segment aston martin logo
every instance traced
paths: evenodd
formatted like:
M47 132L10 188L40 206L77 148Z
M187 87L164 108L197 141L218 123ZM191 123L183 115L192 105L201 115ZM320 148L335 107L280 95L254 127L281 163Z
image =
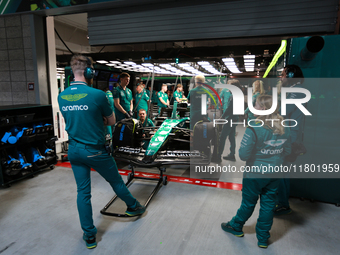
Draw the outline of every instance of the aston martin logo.
M87 96L89 94L82 93L84 94L65 95L61 96L62 99L72 102L73 101L77 101Z
M279 139L277 140L268 140L264 142L265 144L275 147L279 146L283 144L284 144L287 139Z

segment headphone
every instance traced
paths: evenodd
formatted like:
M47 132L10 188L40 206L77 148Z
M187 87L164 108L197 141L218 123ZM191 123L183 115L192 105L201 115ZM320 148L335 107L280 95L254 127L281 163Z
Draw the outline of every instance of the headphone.
M288 78L294 78L296 72L296 68L294 66L290 66L286 68L287 79Z
M95 71L91 66L92 64L90 59L86 57L87 66L84 70L84 77L87 79L93 79L94 77Z

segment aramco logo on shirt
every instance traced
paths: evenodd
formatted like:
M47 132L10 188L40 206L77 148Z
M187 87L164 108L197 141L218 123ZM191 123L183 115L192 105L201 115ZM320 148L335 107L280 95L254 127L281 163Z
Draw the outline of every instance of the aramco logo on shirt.
M87 96L89 94L83 93L82 94L66 95L62 95L61 98L68 101L73 102L73 101L77 101Z
M71 105L69 106L62 106L62 111L86 111L88 110L88 106L86 105Z

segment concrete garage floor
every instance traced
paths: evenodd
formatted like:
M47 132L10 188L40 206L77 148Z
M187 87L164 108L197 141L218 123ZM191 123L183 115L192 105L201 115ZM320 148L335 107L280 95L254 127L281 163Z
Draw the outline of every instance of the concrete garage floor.
M294 211L291 215L281 216L274 219L269 246L266 250L258 248L255 232L255 226L258 215L258 206L244 228L245 236L241 239L221 230L220 224L234 216L241 202L241 192L237 191L170 182L158 192L142 217L125 219L103 216L99 212L114 195L110 187L98 173L92 171L92 200L95 224L98 229L98 247L88 251L83 240L76 207L76 186L71 168L58 167L53 170L45 172L31 179L27 179L14 184L9 188L0 190L0 255L15 254L55 255L82 254L152 255L167 254L302 254L338 254L340 247L339 239L340 229L339 208L330 204L309 202L291 198L291 205ZM143 202L155 183L139 182L131 186L131 192ZM124 211L125 207L119 202L114 205L113 211Z

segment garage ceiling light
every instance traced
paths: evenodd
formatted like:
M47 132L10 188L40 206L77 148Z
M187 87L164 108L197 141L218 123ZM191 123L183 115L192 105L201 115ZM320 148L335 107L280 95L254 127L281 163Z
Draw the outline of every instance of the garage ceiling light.
M244 59L245 71L248 72L254 72L255 59L255 55L244 55L243 57Z
M130 65L134 65L132 66L136 65L136 63L131 61L125 61L124 64Z
M244 55L244 57L243 55L244 59L255 59L255 55Z
M241 73L243 72L239 71L238 67L237 67L235 62L233 58L223 58L222 60L231 73Z
M146 67L153 67L154 65L150 63L143 63L142 65Z

